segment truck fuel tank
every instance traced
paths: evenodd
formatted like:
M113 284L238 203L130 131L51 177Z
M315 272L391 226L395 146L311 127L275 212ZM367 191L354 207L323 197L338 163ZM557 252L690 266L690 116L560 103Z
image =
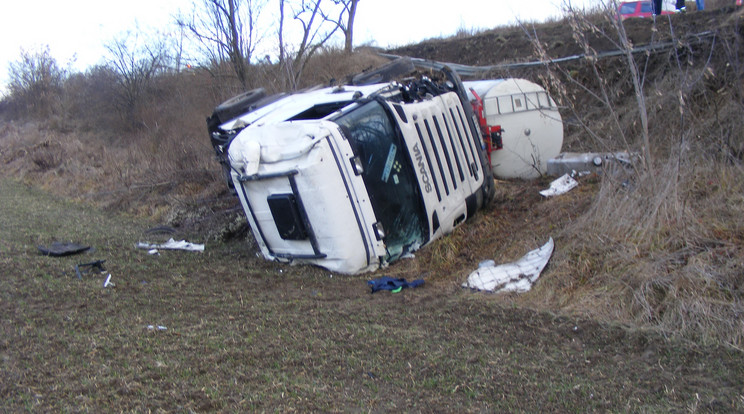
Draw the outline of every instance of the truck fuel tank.
M563 140L563 128L562 119L555 102L540 85L524 79L504 79L463 82L471 101L476 100L473 90L483 101L484 114L488 126L501 126L501 148L494 147L490 154L491 167L496 178L520 178L527 179L539 177L547 172L547 161L560 153Z

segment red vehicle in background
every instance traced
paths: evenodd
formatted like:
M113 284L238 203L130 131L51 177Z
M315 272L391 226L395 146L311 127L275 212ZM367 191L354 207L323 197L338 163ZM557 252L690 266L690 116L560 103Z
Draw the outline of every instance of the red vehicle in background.
M653 16L653 6L652 1L631 1L620 3L618 10L618 15L621 20L624 20L630 18L644 18ZM673 14L673 11L665 10L663 6L661 14Z

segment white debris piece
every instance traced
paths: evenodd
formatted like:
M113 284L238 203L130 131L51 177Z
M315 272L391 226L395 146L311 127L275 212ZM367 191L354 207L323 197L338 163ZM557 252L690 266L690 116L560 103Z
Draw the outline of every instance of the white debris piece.
M111 287L115 287L115 285L112 281L111 283L111 275L110 272L107 276L106 280L104 281L103 286L105 288L110 286Z
M478 269L471 273L463 287L494 292L525 292L531 289L549 260L554 249L554 242L552 236L545 245L529 252L518 261L497 266L489 266L482 262Z
M153 244L141 242L137 243L136 247L141 249L145 249L149 250L153 249L176 250L199 251L204 251L204 244L197 244L188 242L184 240L176 241L172 238L165 243L161 244Z
M540 191L540 194L546 197L554 196L563 194L578 186L578 182L574 179L568 174L564 174L564 175L557 179L552 182L551 183L548 189Z

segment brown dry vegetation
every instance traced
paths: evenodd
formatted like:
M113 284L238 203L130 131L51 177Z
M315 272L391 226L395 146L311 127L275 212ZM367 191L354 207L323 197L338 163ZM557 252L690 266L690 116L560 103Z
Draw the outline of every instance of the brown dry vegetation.
M740 348L744 337L742 294L744 252L741 239L742 176L744 101L742 38L742 11L724 7L713 11L659 18L655 24L650 19L631 19L623 25L632 46L672 42L676 47L634 56L643 86L648 122L651 167L639 169L630 182L606 177L598 183L585 183L585 189L562 200L540 200L534 193L533 183L500 183L520 195L508 194L494 204L493 221L480 233L472 234L478 224L460 230L453 238L463 237L461 241L448 241L430 249L437 254L451 255L466 240L494 240L486 245L500 260L516 257L548 236L557 234L558 251L552 260L548 274L535 291L512 299L521 306L573 312L606 320L618 320L642 326L652 326L699 341L723 341ZM609 58L582 59L536 69L494 70L493 76L523 76L546 85L561 102L566 129L564 150L585 151L642 150L643 129L626 56ZM435 40L398 49L392 53L448 61L478 65L504 63L497 57L507 55L507 62L526 60L530 57L517 55L519 50L538 49L545 58L611 51L620 41L612 20L602 14L536 26L486 32L469 38ZM525 223L511 224L514 202L529 213L531 230L523 229ZM482 251L469 262L489 255ZM463 265L465 261L452 265L451 272ZM492 234L507 233L495 241Z
M549 177L529 182L498 182L496 200L483 212L444 239L420 251L413 260L396 263L385 270L386 275L426 279L428 293L388 304L397 312L416 305L449 322L436 333L446 339L458 323L477 331L481 320L497 305L504 330L513 332L518 341L546 346L576 346L573 340L563 343L573 323L541 316L535 325L558 327L525 331L518 320L534 318L528 309L592 321L586 324L609 323L653 331L694 344L683 360L705 365L705 356L698 356L696 348L720 343L734 353L726 357L739 362L744 344L744 179L744 19L741 8L729 6L656 20L629 20L623 25L633 46L672 42L673 47L634 55L646 102L641 106L634 91L627 56L577 60L527 69L495 70L483 76L528 78L544 85L560 103L565 124L564 151L643 151L644 133L640 113L648 114L648 167L640 166L631 177L594 176L582 179L579 188L557 199L543 199L536 193L550 182ZM3 101L0 129L0 174L109 211L131 213L178 228L214 245L224 258L206 259L234 294L259 285L267 289L258 305L265 306L271 294L304 299L303 282L294 273L307 273L310 287L321 290L323 273L313 269L292 270L286 285L278 275L239 277L243 269L270 274L286 268L253 258L253 243L227 243L226 236L246 235L237 202L226 190L208 140L204 120L214 106L240 90L224 68L203 68L158 76L132 118L124 119L114 112L110 73L101 68L69 77L50 114L25 113L11 97ZM389 53L474 65L492 65L612 50L619 39L612 19L597 13L534 26L505 28L402 47ZM460 285L479 260L511 261L544 242L551 235L556 241L556 251L533 291L519 295L473 295L463 300ZM329 50L307 65L305 85L325 83L380 64L383 60L367 50L349 56ZM613 367L624 353L646 355L647 339L632 341L614 329L605 336L587 334L586 342L599 344L592 358ZM337 303L356 324L370 323L355 312L381 312L379 306L357 303L358 286L348 283L328 303ZM607 401L595 402L590 410L696 410L687 399L665 405L623 404L604 391ZM252 67L252 87L265 87L272 93L280 83L269 65ZM742 375L726 372L728 395L741 395ZM579 409L589 396L580 396L567 405L547 405L558 411ZM314 396L328 405L299 404L300 409L350 410ZM533 411L547 401L537 399L535 405L501 405ZM708 405L708 410L737 407L730 402ZM197 412L243 405L206 406ZM622 350L613 348L613 341L629 341ZM294 408L272 399L274 404L256 406ZM622 379L627 386L637 379L630 374ZM480 390L495 399L500 390ZM475 411L495 406L465 405ZM542 339L560 331L560 340ZM652 388L656 376L641 382ZM408 410L422 409L406 399ZM620 400L634 396L627 388ZM686 384L685 391L698 391L694 385ZM456 411L464 405L444 405ZM242 268L232 270L232 259ZM138 409L124 404L116 409ZM481 402L477 396L462 399Z
M486 214L420 255L437 255L433 268L420 269L445 280L461 280L464 270L483 257L509 260L552 234L560 244L549 271L535 292L511 299L524 306L586 315L658 328L700 340L722 341L739 347L744 336L741 314L743 228L739 220L742 204L742 78L742 11L724 7L710 11L650 20L632 19L624 24L628 39L635 46L676 41L676 47L635 57L644 85L653 167L638 171L631 186L607 178L561 200L540 200L533 191L544 183L499 183L503 193ZM103 67L69 77L50 117L23 112L8 98L1 133L3 174L18 177L50 191L111 209L136 213L177 226L196 223L226 209L235 214L235 199L225 191L205 133L204 120L215 104L240 91L224 67L191 70L158 76L133 119L121 119L110 104L115 98L110 73ZM627 61L623 56L593 60L582 59L539 68L494 70L485 77L526 77L547 86L563 107L566 134L564 150L583 151L639 150L642 144L638 102L634 95ZM536 59L536 49L549 58L612 50L619 37L609 16L597 13L536 26L496 29L474 35L432 40L390 51L397 54L475 65L492 65ZM330 50L309 62L305 85L331 82L384 62L369 50L349 56ZM252 66L251 86L277 91L272 65ZM510 222L534 217L529 226Z

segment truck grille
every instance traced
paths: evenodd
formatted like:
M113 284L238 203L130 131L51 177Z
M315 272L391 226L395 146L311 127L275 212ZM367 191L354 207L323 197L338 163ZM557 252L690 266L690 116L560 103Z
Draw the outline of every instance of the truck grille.
M477 154L474 141L461 107L455 106L446 111L436 111L424 110L421 117L414 118L414 124L423 148L425 157L432 175L432 179L439 202L442 200L442 195L449 196L451 191L455 191L467 180L471 178L478 179L477 170ZM439 106L431 106L433 110Z

